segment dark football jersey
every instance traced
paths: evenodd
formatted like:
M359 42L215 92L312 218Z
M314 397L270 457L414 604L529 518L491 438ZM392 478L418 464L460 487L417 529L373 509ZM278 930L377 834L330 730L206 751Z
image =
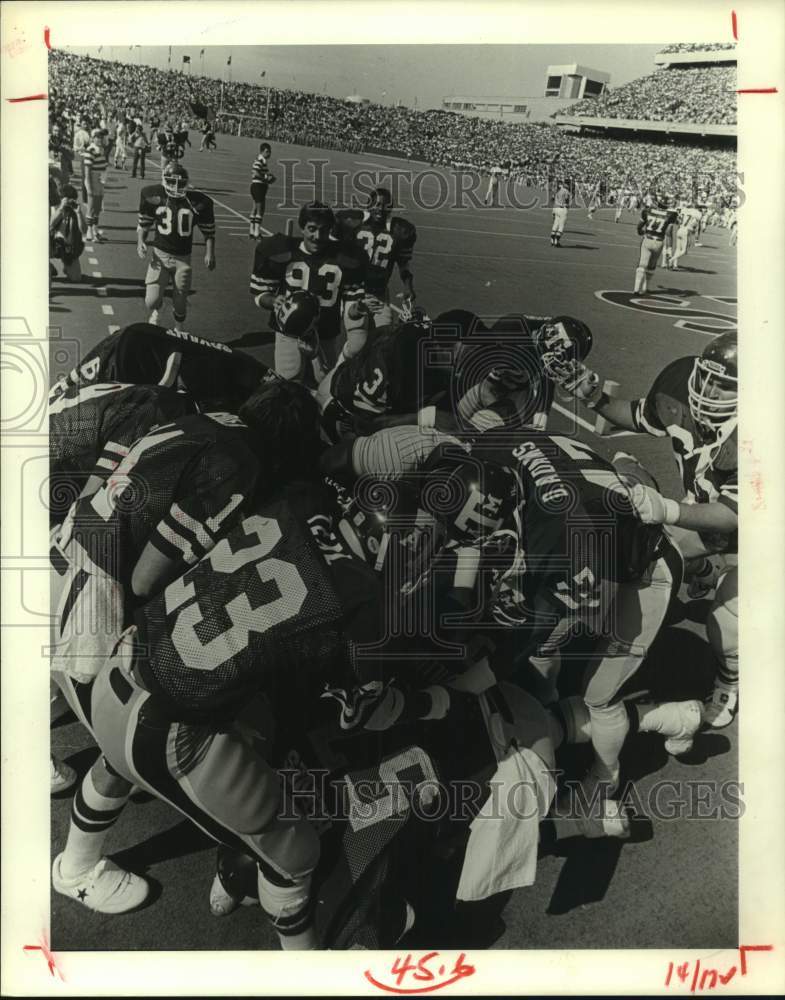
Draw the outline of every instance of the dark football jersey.
M73 558L83 558L85 570L111 575L127 587L134 568L148 541L166 558L183 561L183 568L196 563L241 514L243 505L254 495L260 475L259 464L252 449L249 429L236 416L226 413L190 415L161 426L134 443L98 493L78 501L70 511L63 528L61 544L74 543Z
M135 441L156 426L193 412L193 405L187 396L159 386L133 385L118 383L91 383L84 386L71 385L49 408L50 476L54 477L59 473L81 472L102 474L104 478L113 471Z
M263 239L257 244L250 284L251 293L256 296L262 293L291 294L299 290L307 290L319 297L320 307L318 334L323 341L333 339L341 333L342 306L345 302L361 300L364 296L366 260L363 254L355 248L344 246L334 241L315 255L307 253L298 237L276 234L271 237ZM274 315L270 321L275 330L276 324Z
M406 268L411 260L417 235L415 226L403 218L391 217L383 221L371 219L369 213L356 210L347 210L336 213L337 232L339 239L360 249L368 259L365 284L367 293L384 298L394 265Z
M484 430L503 425L507 427L544 429L554 400L555 384L545 373L534 339L534 332L550 317L511 315L502 318L489 328L481 322L461 348L454 391L461 404L458 412L465 420L481 409L475 425ZM496 386L499 398L488 406L480 407L480 385L487 376Z
M176 384L178 378L202 409L236 409L270 373L269 368L249 355L223 344L192 334L145 323L135 323L111 334L88 353L83 363L51 387L49 399L50 406L71 387L113 382L169 386Z
M500 625L531 625L549 621L552 627L560 617L578 616L601 624L608 609L603 605L611 591L602 584L640 578L657 550L663 529L642 524L635 516L627 489L612 466L581 441L527 430L521 433L518 442L511 442L509 430L480 434L470 449L472 456L512 468L518 477L521 503L515 528L520 556L514 560L511 546L499 553L489 549L482 554L489 567L487 606L493 621ZM439 460L436 452L425 468Z
M221 718L236 715L253 692L264 689L272 694L296 681L319 690L326 675L345 677L350 673L351 643L371 641L378 633L380 606L379 586L371 569L353 555L332 528L333 500L312 483L292 485L275 498L261 504L215 546L209 554L137 613L139 668L147 684L168 705L175 719Z
M653 207L644 209L641 216L643 224L643 235L650 238L657 239L663 239L669 228L678 219L678 211Z
M167 194L161 183L143 188L141 192L138 219L138 226L146 232L154 226L156 232L151 244L162 251L180 256L188 256L192 253L194 225L198 226L206 239L215 237L215 222L213 200L200 191L189 191L181 197L173 197Z
M714 435L707 439L695 422L690 411L688 393L688 383L695 361L695 357L683 357L671 363L660 372L646 396L633 405L633 414L636 430L660 437L669 436L688 502L721 502L738 513L738 441L736 427L724 441L718 441ZM730 536L721 537L702 532L701 536L707 544L729 552L738 551L738 537L736 531Z
M367 341L362 350L339 367L332 376L331 393L345 410L359 417L371 417L382 414L414 412L441 393L447 393L452 373L450 367L443 368L425 363L423 346L431 337L430 326L412 321L394 329L383 330Z

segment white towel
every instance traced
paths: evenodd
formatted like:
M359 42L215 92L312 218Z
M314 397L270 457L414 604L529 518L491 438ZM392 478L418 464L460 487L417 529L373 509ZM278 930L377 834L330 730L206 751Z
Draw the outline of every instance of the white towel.
M539 756L527 748L510 750L498 766L493 778L491 794L472 824L457 893L458 900L473 901L485 899L497 893L534 884L536 872L540 819L546 815L555 792L555 779Z
M123 631L124 613L124 591L122 585L105 574L88 572L84 567L85 560L78 558L79 552L72 543L65 551L70 566L64 576L54 578L54 585L57 589L52 595L52 606L55 610L52 626L53 641L50 664L51 671L59 671L81 682L87 682L95 677L112 654Z

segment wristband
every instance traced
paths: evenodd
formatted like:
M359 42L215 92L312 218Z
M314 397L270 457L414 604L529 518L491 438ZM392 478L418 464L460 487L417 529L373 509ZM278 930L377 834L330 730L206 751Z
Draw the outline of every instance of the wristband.
M680 506L679 502L672 499L662 497L665 513L665 518L664 523L670 525L674 525L678 523L680 516Z

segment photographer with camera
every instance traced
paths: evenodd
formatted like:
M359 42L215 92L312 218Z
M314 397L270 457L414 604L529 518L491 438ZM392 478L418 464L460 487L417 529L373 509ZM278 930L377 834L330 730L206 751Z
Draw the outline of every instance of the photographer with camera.
M79 259L84 250L84 224L78 206L78 193L72 185L65 185L62 190L62 198L59 205L53 212L49 227L50 239L50 258L62 261L65 278L72 282L79 282L83 278Z

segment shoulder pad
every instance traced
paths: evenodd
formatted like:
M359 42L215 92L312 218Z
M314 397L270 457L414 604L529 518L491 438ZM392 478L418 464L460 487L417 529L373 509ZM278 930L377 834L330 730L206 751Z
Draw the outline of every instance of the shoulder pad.
M141 197L142 200L154 205L158 205L163 201L165 194L161 185L155 185L153 186L142 188Z
M408 242L412 244L416 241L417 235L415 226L407 220L395 217L391 221L391 234L397 239L403 242Z
M296 247L298 242L296 237L289 237L284 234L276 233L269 237L262 238L257 245L256 254L259 259L272 259L279 262L286 262L291 256Z

